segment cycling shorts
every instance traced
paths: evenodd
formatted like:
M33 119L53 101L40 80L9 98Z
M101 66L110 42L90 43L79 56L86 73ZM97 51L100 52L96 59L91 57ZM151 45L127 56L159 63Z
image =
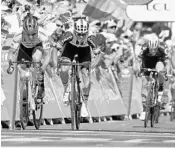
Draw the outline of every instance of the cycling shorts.
M39 44L32 48L27 48L23 45L21 43L19 49L18 54L17 61L22 61L23 60L28 61L32 61L32 57L33 53L37 50L35 49L39 49L43 54L43 50L42 43L39 43Z
M62 57L65 57L71 59L69 60L73 61L75 55L78 54L78 61L79 63L86 62L90 62L91 60L91 51L90 46L84 47L78 47L74 45L70 44L72 43L67 43L64 48L62 54L61 58Z

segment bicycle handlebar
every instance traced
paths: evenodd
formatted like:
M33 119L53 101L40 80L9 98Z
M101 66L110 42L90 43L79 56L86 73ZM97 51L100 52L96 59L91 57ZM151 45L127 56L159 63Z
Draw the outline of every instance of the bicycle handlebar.
M141 70L144 70L150 72L157 72L157 70L156 69L146 68L141 68Z
M141 68L141 70L145 70L149 72L153 72L157 73L162 74L163 77L166 82L168 80L167 71L166 70L158 72L156 69L146 68Z
M15 61L13 63L10 59L9 64L9 66L7 70L8 75L9 74L12 74L14 70L13 64L15 63L20 64L25 64L29 67L33 64L40 64L40 67L42 63L40 62L26 61Z
M90 65L92 63L90 62L84 62L80 63L72 62L71 63L65 62L58 62L58 64L66 66L79 66Z

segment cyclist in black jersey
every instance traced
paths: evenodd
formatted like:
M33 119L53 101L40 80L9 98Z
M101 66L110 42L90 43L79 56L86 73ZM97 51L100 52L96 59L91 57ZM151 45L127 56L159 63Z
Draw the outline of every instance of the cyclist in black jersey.
M141 61L141 68L149 68L154 69L159 67L160 69L164 70L166 69L168 57L166 51L166 47L161 45L158 36L156 34L152 33L149 37L147 41L146 42L147 47L140 53L139 57ZM158 92L159 94L158 101L161 102L161 99L163 94L164 86L164 79L160 74L159 79L159 88ZM145 98L146 96L145 92L146 93L147 92L146 87L147 83L147 79L145 79L142 82L142 97ZM145 78L147 78L148 75L149 77L150 72L142 70L141 69L141 73L144 74Z
M95 41L95 36L91 35L89 35L89 24L84 18L80 18L74 22L74 27L72 31L68 31L64 33L58 41L52 43L55 49L56 48L60 53L61 51L61 60L68 62L71 62L76 54L78 54L78 61L79 63L91 61L91 50L95 48L96 48ZM88 66L85 66L81 67L81 70L83 82L83 90L85 101L86 99L85 103L87 106L88 95L89 97L90 85L90 67ZM68 99L69 93L67 89L69 84L68 85L69 76L68 72L70 68L69 66L61 66L61 70L60 75L62 82L64 86L64 92L63 101L66 105L68 103ZM87 112L87 110L84 111Z

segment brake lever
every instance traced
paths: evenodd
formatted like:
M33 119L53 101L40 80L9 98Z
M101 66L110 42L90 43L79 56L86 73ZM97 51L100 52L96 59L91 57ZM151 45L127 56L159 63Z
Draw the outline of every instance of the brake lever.
M8 75L9 74L12 74L14 70L14 67L12 61L10 59L9 64L9 66L7 70Z

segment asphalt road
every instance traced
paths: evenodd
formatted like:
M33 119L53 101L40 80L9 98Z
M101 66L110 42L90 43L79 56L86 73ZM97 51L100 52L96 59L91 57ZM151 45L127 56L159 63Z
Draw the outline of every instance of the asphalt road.
M36 147L76 147L175 147L175 121L170 123L169 116L162 116L159 123L153 128L150 127L146 128L143 127L143 121L138 120L112 121L97 123L82 123L80 131L70 131L71 127L70 124L60 125L62 124L42 126L40 130L34 130L34 126L30 126L25 130L21 130L17 129L14 131L3 129L1 131L1 147L13 147L11 146L20 147L31 147L29 146Z

